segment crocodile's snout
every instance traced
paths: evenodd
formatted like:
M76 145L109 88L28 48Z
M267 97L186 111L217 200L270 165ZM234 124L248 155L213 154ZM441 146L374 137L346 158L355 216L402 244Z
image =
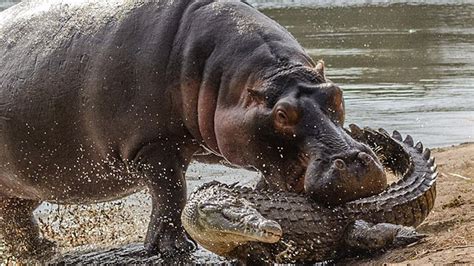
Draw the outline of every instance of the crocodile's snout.
M265 220L260 222L258 226L258 230L259 229L261 233L261 237L267 241L264 242L271 243L275 243L279 241L283 234L282 228L281 227L276 221L270 220L265 219Z
M280 240L283 233L280 225L275 221L264 218L252 205L251 203L243 199L239 199L230 204L221 203L220 210L215 210L223 214L223 219L218 219L219 213L215 213L211 215L207 214L206 217L203 217L208 225L207 229L220 228L221 232L226 232L229 237L233 237L240 238L239 242L257 241L267 243L274 243ZM232 200L231 198L227 197L226 201Z
M268 243L275 243L279 241L283 234L282 228L276 221L265 218L260 213L249 201L239 198L228 189L217 186L204 190L199 190L193 193L192 200L188 202L182 214L182 219L183 225L190 236L206 248L210 248L215 252L219 254L225 254L227 250L231 250L237 246L253 241Z

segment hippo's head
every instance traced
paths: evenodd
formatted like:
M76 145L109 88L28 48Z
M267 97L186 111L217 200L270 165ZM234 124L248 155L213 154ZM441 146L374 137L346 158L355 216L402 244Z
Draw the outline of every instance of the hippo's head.
M262 172L267 185L274 188L308 193L315 200L329 204L336 204L381 192L387 185L386 177L382 166L374 152L367 146L354 140L343 130L344 116L344 105L342 89L324 77L324 64L320 61L315 68L302 67L291 67L273 74L258 85L250 87L242 98L241 104L246 112L237 115L240 110L229 109L222 117L217 116L215 127L217 140L220 151L231 163L242 166L253 167Z

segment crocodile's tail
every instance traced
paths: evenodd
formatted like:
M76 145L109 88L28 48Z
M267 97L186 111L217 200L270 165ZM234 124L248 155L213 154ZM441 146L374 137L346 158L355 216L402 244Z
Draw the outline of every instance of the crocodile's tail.
M403 140L399 132L395 131L391 138L385 130L381 129L377 131L367 128L362 129L352 124L350 134L356 139L367 144L379 154L385 166L391 169L396 173L401 174L402 178L397 182L392 184L382 193L374 196L353 201L344 205L344 212L353 216L357 219L362 219L369 222L376 223L390 223L408 226L418 226L427 216L433 207L436 195L436 188L437 168L432 157L429 149L423 150L423 145L419 141L415 146L411 136L409 135Z

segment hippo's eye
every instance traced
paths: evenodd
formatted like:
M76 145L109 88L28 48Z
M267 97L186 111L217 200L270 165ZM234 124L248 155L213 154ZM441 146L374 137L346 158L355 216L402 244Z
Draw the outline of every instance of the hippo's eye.
M291 128L299 122L299 115L297 105L285 99L279 101L274 108L273 117L275 124L277 129L285 132L290 134L292 130Z

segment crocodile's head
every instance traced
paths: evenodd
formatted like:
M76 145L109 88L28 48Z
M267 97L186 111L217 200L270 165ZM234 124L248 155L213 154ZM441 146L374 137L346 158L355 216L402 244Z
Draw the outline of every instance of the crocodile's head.
M264 218L247 200L239 198L233 194L232 190L212 182L201 187L192 194L189 201L182 213L181 219L186 230L194 240L198 242L205 248L217 254L223 255L240 245L253 241L268 243L273 243L278 242L282 235L282 230L279 224L275 221ZM216 189L208 188L212 185Z

